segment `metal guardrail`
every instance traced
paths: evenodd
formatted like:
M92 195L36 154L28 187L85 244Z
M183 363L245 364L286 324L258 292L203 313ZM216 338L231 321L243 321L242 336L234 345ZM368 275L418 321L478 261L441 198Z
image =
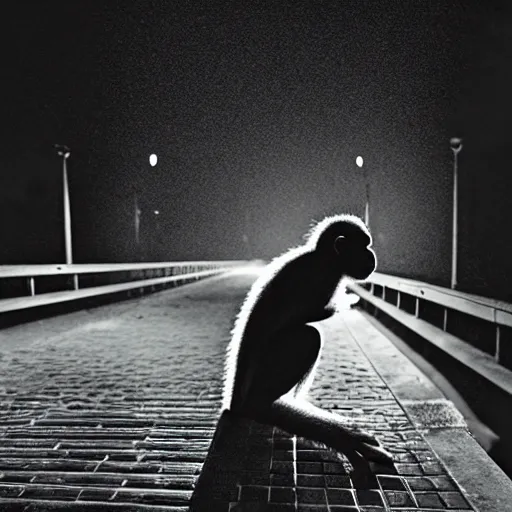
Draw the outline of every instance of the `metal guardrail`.
M0 266L0 285L6 281L16 281L16 296L0 296L0 313L10 312L30 308L98 296L198 279L214 275L221 272L247 264L246 261L196 261L152 263L108 264L78 264L6 265ZM57 275L66 278L57 285L64 289L40 292L38 284L41 280L57 279ZM120 282L105 282L105 278ZM20 287L20 280L25 282ZM19 293L24 288L26 293Z
M447 353L476 370L481 375L492 376L492 380L507 388L508 392L512 393L512 368L502 367L502 333L512 327L512 304L506 302L454 290L410 279L378 273L374 273L365 284L349 283L348 288L374 307L376 311L381 311ZM486 332L491 332L494 328L494 339L491 344L494 353L486 352L472 345L471 341L461 339L449 332L450 315L455 313L466 315L483 321L491 326ZM443 309L442 325L436 326L423 317L421 310L426 303L431 303ZM414 299L414 313L405 311L402 303L406 298L409 302Z
M452 309L500 325L512 327L512 304L506 302L454 290L410 279L378 273L374 273L367 282L372 286L370 290L373 294L373 285L383 286L384 298L386 287L398 291L398 302L400 298L400 292L414 296L418 307L421 299L436 303L448 309Z

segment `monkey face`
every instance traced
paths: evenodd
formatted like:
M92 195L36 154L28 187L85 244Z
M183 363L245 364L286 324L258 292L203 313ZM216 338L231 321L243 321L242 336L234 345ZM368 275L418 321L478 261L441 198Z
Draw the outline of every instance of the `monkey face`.
M363 280L369 277L376 267L377 263L377 259L375 253L369 246L371 242L369 237L359 238L355 238L340 236L335 239L334 248L341 266L343 274L358 280Z

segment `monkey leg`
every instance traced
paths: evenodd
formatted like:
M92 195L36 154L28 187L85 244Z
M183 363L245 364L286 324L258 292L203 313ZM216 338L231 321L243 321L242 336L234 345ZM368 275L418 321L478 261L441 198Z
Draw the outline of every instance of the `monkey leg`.
M388 464L392 463L392 457L387 451L379 447L376 438L365 432L348 429L341 416L323 410L304 400L294 398L290 396L286 396L276 401L266 410L260 410L260 421L275 425L291 433L310 439L321 442L338 451L345 453L355 470L362 470L366 471L369 469L367 460Z
M250 413L254 410L267 409L275 401L291 391L295 394L306 384L317 360L321 345L321 338L319 332L313 327L309 325L305 325L277 334L271 344L272 350L262 356L251 380L245 401L244 411Z
M251 382L244 406L241 410L235 411L259 421L277 426L291 433L323 443L347 455L355 470L369 470L366 459L389 464L392 458L386 451L378 447L378 441L368 433L348 429L342 417L323 410L301 399L294 396L309 377L314 368L321 346L321 338L319 332L313 326L305 325L280 335L273 343L273 352L262 357Z

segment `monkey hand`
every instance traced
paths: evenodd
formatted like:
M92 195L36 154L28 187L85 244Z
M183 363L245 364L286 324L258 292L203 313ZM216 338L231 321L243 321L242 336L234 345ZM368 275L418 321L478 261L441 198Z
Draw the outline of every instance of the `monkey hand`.
M393 460L391 454L381 447L375 437L368 433L360 430L350 430L342 427L341 432L339 450L345 454L356 472L369 472L369 462L373 462L389 466L393 464Z

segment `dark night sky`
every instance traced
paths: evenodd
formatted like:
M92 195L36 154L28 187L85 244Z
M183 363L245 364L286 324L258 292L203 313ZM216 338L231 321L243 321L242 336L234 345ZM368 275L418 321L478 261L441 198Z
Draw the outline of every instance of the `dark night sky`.
M512 17L506 1L431 1L218 2L71 2L21 2L11 15L3 57L2 148L0 155L1 263L54 262L63 260L60 161L51 149L56 141L72 148L69 163L75 262L134 261L133 192L137 189L142 210L141 227L146 260L270 257L299 242L311 222L331 213L349 211L362 215L364 202L363 172L355 166L355 156L362 154L371 182L371 223L381 270L446 283L450 266L452 156L448 143L450 136L462 136L465 144L460 157L461 183L461 281L467 288L504 297L508 260L501 250L512 245L510 234L502 228L510 223L507 176L510 110ZM151 169L147 158L152 151L159 155L159 164ZM156 225L155 208L161 212Z

